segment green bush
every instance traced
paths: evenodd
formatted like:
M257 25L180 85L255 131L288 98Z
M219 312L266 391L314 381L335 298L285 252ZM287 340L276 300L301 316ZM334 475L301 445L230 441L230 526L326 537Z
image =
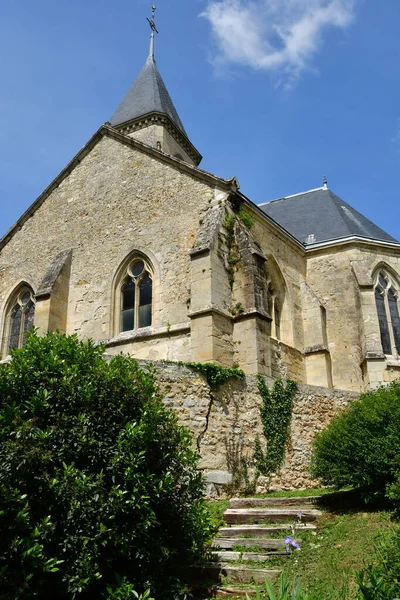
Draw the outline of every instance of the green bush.
M357 581L359 586L360 596L363 600L385 600L400 597L400 526L396 525L388 530L380 533L377 539L375 547L375 562L357 574Z
M317 435L313 448L312 471L314 476L320 478L324 484L338 488L346 486L354 486L359 488L367 500L375 496L384 496L387 487L395 482L399 468L400 446L400 382L396 381L388 386L363 394L360 400L352 403L344 412L334 418L325 430Z
M399 465L399 469L396 475L395 481L387 486L387 494L386 494L388 498L392 503L394 511L393 516L398 520L400 520L400 463Z
M30 334L24 349L15 351L10 365L0 365L0 600L30 599L107 598L113 589L114 597L124 589L140 594L149 589L158 598L169 596L181 574L181 569L203 554L207 539L213 532L203 499L203 479L197 468L198 455L191 449L191 437L188 431L178 425L175 415L164 407L155 387L153 374L142 371L132 358L120 355L107 362L102 357L104 349L60 334L49 334L42 338Z

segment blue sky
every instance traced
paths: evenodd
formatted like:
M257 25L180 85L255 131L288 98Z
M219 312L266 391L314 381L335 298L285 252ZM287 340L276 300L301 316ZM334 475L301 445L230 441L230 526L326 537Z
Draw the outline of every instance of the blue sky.
M237 176L242 192L258 203L320 186L325 174L332 190L396 238L400 240L399 197L400 131L400 0L214 0L159 0L155 19L160 33L156 40L156 61L192 142L204 156L201 167L222 177ZM147 56L149 33L146 17L151 13L146 0L70 0L64 3L47 0L9 0L0 6L0 236L11 226L113 112L141 68Z

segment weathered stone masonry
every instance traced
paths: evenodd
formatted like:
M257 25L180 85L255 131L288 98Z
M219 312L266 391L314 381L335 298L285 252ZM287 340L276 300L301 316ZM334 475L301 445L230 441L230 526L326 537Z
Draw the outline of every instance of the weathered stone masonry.
M256 436L262 437L262 427L260 417L261 396L258 389L257 378L249 375L243 380L231 379L211 396L209 387L203 376L194 369L169 363L155 363L156 379L165 404L177 414L180 422L192 431L195 445L199 449L201 458L200 466L207 476L209 482L208 494L223 493L223 484L230 482L232 474L230 463L241 455L251 457ZM293 415L291 430L291 442L287 450L286 460L281 472L272 478L272 487L278 489L289 489L310 487L318 483L309 476L308 468L311 452L311 445L316 433L325 428L335 414L360 397L358 393L300 384L294 398ZM261 478L259 482L259 492L265 491L265 481ZM266 379L269 384L273 384L273 379Z

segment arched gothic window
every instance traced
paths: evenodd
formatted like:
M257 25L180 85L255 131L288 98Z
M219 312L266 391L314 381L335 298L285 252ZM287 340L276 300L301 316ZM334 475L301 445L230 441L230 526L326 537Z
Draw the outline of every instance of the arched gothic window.
M400 353L400 325L398 284L388 271L384 269L380 269L376 275L375 280L375 298L379 322L381 340L383 352L387 355L391 355L398 358Z
M126 276L123 280L121 288L121 332L130 331L145 327L151 326L152 322L153 281L152 273L150 268L142 258L135 258L129 265L127 271Z
M12 303L8 315L8 352L17 348L21 348L24 344L26 333L33 328L35 309L35 302L33 292L27 285L20 288L20 289L15 299Z

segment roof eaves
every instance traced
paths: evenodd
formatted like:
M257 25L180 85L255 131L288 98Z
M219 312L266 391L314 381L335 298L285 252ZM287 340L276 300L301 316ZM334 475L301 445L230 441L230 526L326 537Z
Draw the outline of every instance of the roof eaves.
M337 246L347 245L357 243L378 246L383 246L386 248L398 249L400 252L400 242L392 242L384 240L380 240L372 238L361 236L352 235L350 236L342 237L306 245L305 249L307 253L321 249Z

